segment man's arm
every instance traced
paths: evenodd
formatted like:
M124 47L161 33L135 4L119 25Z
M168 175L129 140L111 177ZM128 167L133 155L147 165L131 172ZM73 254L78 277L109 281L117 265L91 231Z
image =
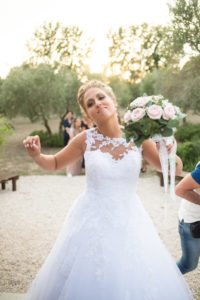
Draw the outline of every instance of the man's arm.
M187 174L176 186L175 191L176 195L185 199L195 204L196 204L200 205L200 196L196 191L195 193L194 189L200 188L200 184L194 180L191 174Z

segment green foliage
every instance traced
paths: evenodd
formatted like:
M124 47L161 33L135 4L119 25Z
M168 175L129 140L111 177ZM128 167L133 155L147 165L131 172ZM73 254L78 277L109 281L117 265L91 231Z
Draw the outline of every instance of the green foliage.
M44 147L63 147L63 136L58 134L59 133L54 133L50 135L49 134L47 131L39 130L38 130L30 133L31 137L32 136L38 135L40 138L41 145Z
M186 123L179 127L175 133L175 137L178 141L182 142L196 140L200 139L200 124L196 124Z
M189 141L184 143L180 145L178 145L177 151L177 155L182 159L183 165L183 169L190 172L195 168L196 164L200 159L200 139L193 142Z
M120 107L122 108L126 108L130 101L130 99L134 99L133 98L131 91L131 87L130 83L126 80L123 80L121 79L117 76L113 77L110 77L109 80L109 84L113 90L116 96L117 101Z
M199 28L200 24L200 7L199 0L175 0L173 5L169 5L170 11L172 15L173 31L174 41L182 47L186 44L190 46L191 49L195 51L199 54L200 52L200 32Z
M143 94L149 95L153 95L157 94L155 92L155 88L156 80L155 76L154 76L157 71L155 71L155 72L147 74L143 80L141 81L140 86L140 95L145 95Z
M19 113L29 118L33 122L42 119L44 123L50 116L51 112L51 108L52 102L55 98L55 94L54 83L55 79L54 70L48 65L41 65L36 68L24 67L23 65L20 67L16 67L12 69L7 77L4 81L2 85L0 99L5 112L7 116L12 117L16 116Z
M30 55L29 63L31 63L34 65L38 65L41 63L49 64L58 70L63 66L65 66L75 71L80 75L82 75L88 67L87 66L89 57L91 53L91 45L94 41L90 38L85 36L84 32L80 30L77 26L65 26L58 22L54 25L51 21L50 23L45 22L38 28L35 31L32 38L27 43L27 45Z
M60 117L60 125L68 110L71 110L75 112L79 112L79 108L76 100L76 96L80 83L80 82L76 73L67 67L63 67L57 72L55 72L52 66L45 64L41 64L36 67L27 66L23 65L20 67L13 68L10 72L8 76L2 83L0 97L0 108L5 114L11 118L19 114L21 114L29 118L32 123L40 119L47 130L51 135L51 129L49 125L49 120L54 113ZM59 126L59 132L61 132L61 125Z
M81 84L80 79L79 81L77 73L66 67L62 67L55 75L55 81L54 86L56 94L56 98L52 106L52 112L57 115L60 119L59 130L59 134L61 134L62 130L62 123L68 111L71 111L77 115L81 114L80 113L80 109L79 106L77 102L77 96L78 90Z
M0 146L1 146L6 143L6 139L8 135L12 135L13 133L13 129L12 127L5 117L1 117L0 115Z
M164 68L172 64L177 65L182 54L182 49L175 44L173 38L173 32L171 27L158 25L159 26L151 26L145 23L139 26L121 27L115 32L110 31L108 35L111 45L109 49L110 65L111 70L116 74L124 74L129 77L129 80L134 81L144 77L146 73L151 72L155 69Z

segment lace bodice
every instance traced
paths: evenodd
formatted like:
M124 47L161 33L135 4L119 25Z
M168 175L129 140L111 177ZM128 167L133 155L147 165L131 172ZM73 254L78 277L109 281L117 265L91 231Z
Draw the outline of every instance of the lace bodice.
M118 193L131 191L135 190L135 188L139 174L141 166L141 148L136 147L132 141L128 143L126 141L124 138L114 138L106 137L99 133L98 133L96 128L93 128L86 131L86 145L85 160L87 181L87 185L90 190L93 189L97 192L105 192L105 190L110 193Z

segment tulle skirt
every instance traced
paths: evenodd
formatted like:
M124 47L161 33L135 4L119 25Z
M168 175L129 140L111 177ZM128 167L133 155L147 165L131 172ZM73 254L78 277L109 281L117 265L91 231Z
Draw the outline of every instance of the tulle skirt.
M66 220L54 246L31 286L25 298L27 300L148 300L176 300L193 299L186 283L175 262L170 255L160 239L151 220L136 195L133 199L123 199L122 205L109 205L110 201L105 202L101 199L95 199L95 195L85 193L79 197Z

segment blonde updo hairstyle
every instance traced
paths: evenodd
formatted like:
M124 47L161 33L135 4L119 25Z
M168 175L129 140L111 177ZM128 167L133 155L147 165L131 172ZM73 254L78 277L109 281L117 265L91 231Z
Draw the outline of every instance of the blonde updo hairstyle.
M83 113L87 114L87 110L84 104L84 97L86 92L91 88L98 88L102 90L110 97L114 100L116 101L116 98L113 91L111 87L100 81L96 80L92 80L87 83L81 86L79 89L77 97L78 102L81 109Z

